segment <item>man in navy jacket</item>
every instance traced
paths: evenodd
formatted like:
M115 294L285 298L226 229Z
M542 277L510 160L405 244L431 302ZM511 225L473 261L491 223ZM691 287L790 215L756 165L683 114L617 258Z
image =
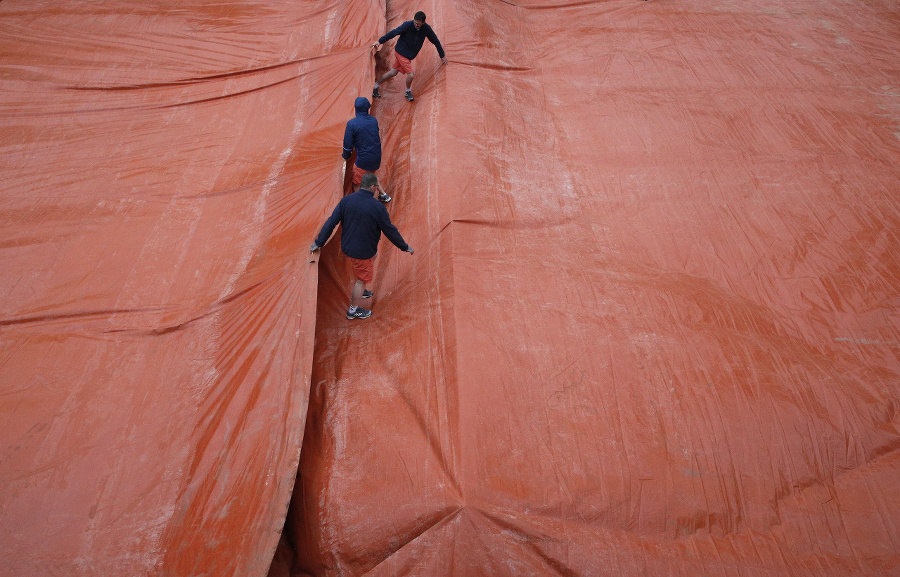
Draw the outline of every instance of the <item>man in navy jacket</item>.
M365 97L357 97L355 101L356 116L347 123L344 136L342 157L345 161L349 159L354 148L356 149L357 155L355 163L352 169L352 181L355 188L360 186L362 176L366 173L374 173L380 168L381 158L381 142L377 119L369 114L370 102ZM389 202L392 198L382 191L378 198L381 202Z
M373 281L374 269L374 259L382 232L399 249L413 254L413 250L405 241L397 229L391 222L386 208L374 198L374 192L381 190L376 175L372 173L363 174L360 189L342 198L310 247L310 252L318 251L328 240L337 224L342 224L341 239L341 248L343 253L350 258L353 268L355 280L351 296L351 303L346 315L347 319L362 319L370 317L373 311L358 306L360 299L370 298L375 294L365 287Z
M378 90L380 84L394 77L400 72L406 73L406 98L409 102L414 100L411 90L411 85L414 77L411 62L417 55L421 49L426 38L435 46L443 64L447 64L447 59L439 40L431 27L425 23L426 16L424 12L420 11L414 15L413 21L407 21L383 36L373 45L375 51L379 50L384 43L396 36L400 36L394 48L394 58L391 69L386 73L375 83L373 91L373 98L382 97Z

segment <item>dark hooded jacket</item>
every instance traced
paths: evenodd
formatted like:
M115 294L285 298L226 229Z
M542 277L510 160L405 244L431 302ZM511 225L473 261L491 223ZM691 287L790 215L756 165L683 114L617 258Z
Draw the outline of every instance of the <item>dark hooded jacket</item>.
M349 159L354 148L357 152L356 166L366 171L375 172L380 168L381 158L381 143L378 122L374 117L368 114L370 103L366 97L358 97L355 101L356 117L347 122L344 136L342 158Z
M405 22L398 27L379 38L378 43L383 44L395 36L400 36L394 49L399 54L410 60L414 59L421 49L426 38L436 47L439 57L444 58L445 54L440 42L433 30L427 23L423 23L422 27L417 31L414 25L414 21L410 20Z

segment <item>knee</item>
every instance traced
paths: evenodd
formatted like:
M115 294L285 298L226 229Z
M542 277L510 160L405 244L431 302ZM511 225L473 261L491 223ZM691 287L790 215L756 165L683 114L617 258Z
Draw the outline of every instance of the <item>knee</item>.
M407 79L412 80L414 77L414 72L411 72L407 74Z

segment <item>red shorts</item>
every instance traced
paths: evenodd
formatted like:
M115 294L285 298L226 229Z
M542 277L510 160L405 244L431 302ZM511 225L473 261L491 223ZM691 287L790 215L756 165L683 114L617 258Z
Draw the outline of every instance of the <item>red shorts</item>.
M372 171L363 170L354 164L352 168L352 181L354 186L360 186L361 182L362 176L367 173L371 173L376 174Z
M397 70L402 73L409 74L413 72L412 68L411 61L405 57L394 51L394 59L392 64L392 68Z
M348 257L352 264L354 275L360 280L367 284L372 282L374 274L374 257L362 260Z

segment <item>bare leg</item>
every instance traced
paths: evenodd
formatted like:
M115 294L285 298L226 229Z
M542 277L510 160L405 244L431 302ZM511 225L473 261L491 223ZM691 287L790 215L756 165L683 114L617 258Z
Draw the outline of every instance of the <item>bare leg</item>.
M413 81L414 75L414 73L410 72L412 73L407 74L406 79L406 89L409 90L411 89L411 85Z
M381 83L391 79L399 73L400 72L396 69L391 69L382 76L377 82L377 84L381 84Z
M355 283L352 290L351 302L351 306L358 306L362 298L363 293L365 289L365 284L361 279L356 279Z

